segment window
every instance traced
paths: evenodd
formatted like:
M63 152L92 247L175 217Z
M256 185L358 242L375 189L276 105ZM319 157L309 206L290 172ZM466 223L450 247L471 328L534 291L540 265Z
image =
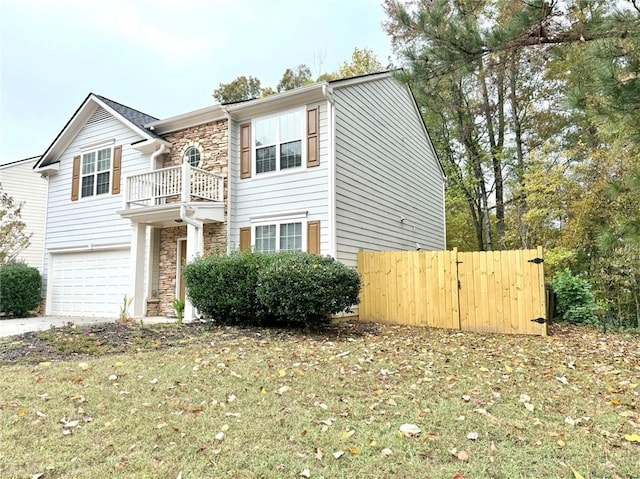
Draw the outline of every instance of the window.
M278 251L303 251L302 244L302 222L296 222L294 223L284 223L265 225L259 225L255 227L255 251L263 253L272 253Z
M102 149L82 154L81 167L81 198L109 193L110 191L112 160L112 147Z
M256 120L254 124L255 140L255 170L257 174L278 171L302 166L302 144L304 121L304 110L297 110L274 116Z
M201 156L200 152L197 148L193 147L191 147L186 150L184 157L184 160L188 162L193 167L198 167L200 163L200 160Z
M279 251L288 251L305 252L313 254L320 254L321 250L320 243L320 220L308 221L306 212L293 212L279 216L269 215L261 215L251 219L253 225L239 228L239 251L252 250L263 253L273 253Z

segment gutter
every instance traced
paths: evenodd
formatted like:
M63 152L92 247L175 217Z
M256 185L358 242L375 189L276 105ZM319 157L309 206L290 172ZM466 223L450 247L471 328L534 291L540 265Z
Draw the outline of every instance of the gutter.
M329 239L329 255L337 259L337 233L336 210L336 159L335 136L335 99L333 95L333 89L328 83L322 84L322 93L327 98L328 114L329 163L328 174L328 205Z

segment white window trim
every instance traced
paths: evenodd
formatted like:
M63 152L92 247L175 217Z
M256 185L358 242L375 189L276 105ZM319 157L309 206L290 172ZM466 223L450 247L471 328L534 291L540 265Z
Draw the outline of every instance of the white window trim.
M251 250L256 252L256 227L274 225L276 226L276 247L275 252L280 252L280 227L282 224L295 223L301 223L301 251L306 253L308 245L307 230L307 217L306 213L289 214L291 215L272 217L263 217L259 220L251 220Z
M307 106L282 111L254 118L251 121L251 160L252 164L251 171L251 178L262 178L283 175L303 171L307 169L307 143L306 139L307 135ZM302 112L302 121L300 127L301 135L300 139L301 143L301 166L283 169L285 170L280 169L280 160L279 149L276 147L276 170L268 172L257 173L256 148L256 122L270 118L278 118L283 115L289 114L296 112ZM277 127L277 135L279 140L279 121ZM280 146L279 142L275 144Z
M80 166L78 192L78 200L83 201L109 196L113 196L113 180L114 158L114 145L111 143L107 144L104 144L100 146L84 149L80 151ZM98 161L98 151L105 150L110 149L109 189L107 193L97 194L97 177L98 173L97 169ZM95 179L94 184L94 194L87 196L82 196L82 182L83 178L89 176L88 174L83 174L83 165L84 155L92 153L93 151L96 155L95 164L96 169L93 174Z

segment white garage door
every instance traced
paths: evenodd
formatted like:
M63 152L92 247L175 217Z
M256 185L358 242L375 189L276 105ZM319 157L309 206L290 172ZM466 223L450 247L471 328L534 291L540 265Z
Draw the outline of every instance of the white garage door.
M52 255L51 274L49 280L51 284L51 314L58 315L103 317L118 318L123 299L129 288L129 250L121 249L75 253L63 253Z

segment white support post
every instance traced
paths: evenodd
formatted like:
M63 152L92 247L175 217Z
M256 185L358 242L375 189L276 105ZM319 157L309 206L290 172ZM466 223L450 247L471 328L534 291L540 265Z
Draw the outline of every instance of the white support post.
M182 165L182 189L181 201L184 203L188 203L190 199L190 164L185 160Z
M146 232L146 225L136 223L132 223L131 249L130 251L131 275L130 296L133 300L131 313L133 317L140 317L144 316L146 308L146 303L144 294L145 278L144 272L145 268Z
M187 223L187 233L186 258L188 263L193 260L198 256L202 254L204 240L203 235L203 226L197 227ZM186 296L185 301L184 322L191 322L195 317L195 309Z

